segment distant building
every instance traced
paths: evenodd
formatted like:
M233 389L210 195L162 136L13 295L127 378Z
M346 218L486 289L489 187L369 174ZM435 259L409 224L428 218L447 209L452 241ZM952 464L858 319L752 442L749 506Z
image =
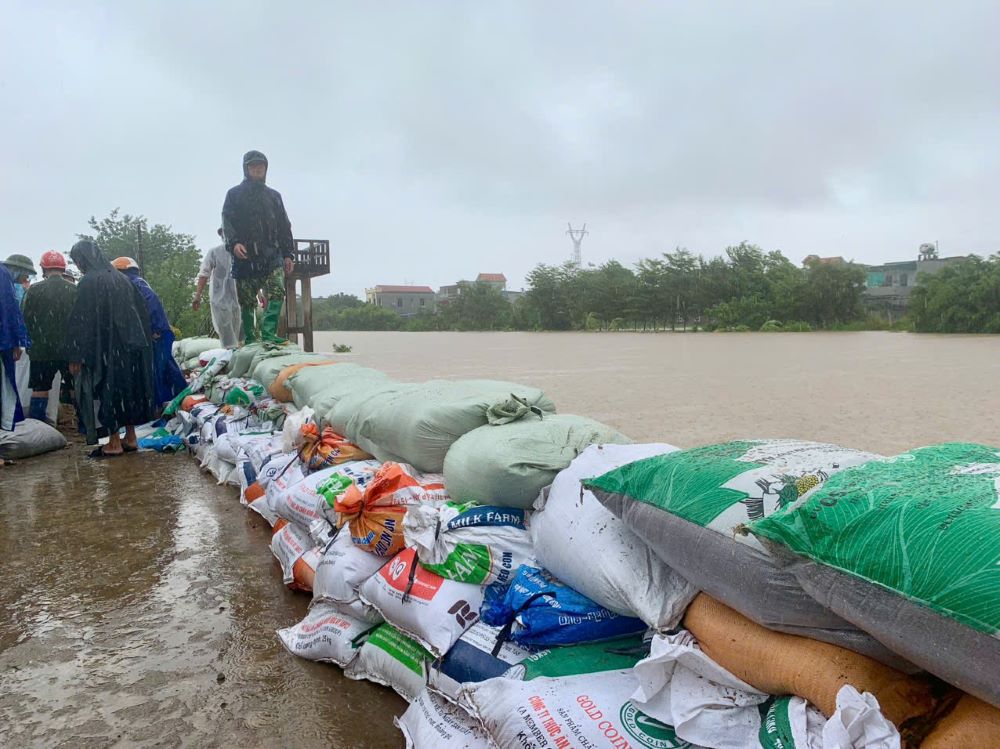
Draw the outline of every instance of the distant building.
M899 261L866 266L867 276L863 297L866 306L870 311L888 314L904 314L910 295L919 282L920 274L933 274L950 264L964 260L967 256L956 256L938 259L936 251L924 250L929 245L923 245L917 260Z
M461 292L462 285L469 282L464 281L459 281L457 283L443 286L438 290L436 297L437 304L440 306L446 306L459 296Z
M434 291L428 286L413 286L378 285L366 290L366 300L370 304L390 309L404 317L409 317L424 312L433 312L435 308L436 296Z
M475 280L478 282L484 282L493 286L502 292L506 290L507 279L503 273L480 273Z
M804 258L803 263L804 267L814 264L829 265L842 265L846 263L845 259L841 256L823 257L813 254Z

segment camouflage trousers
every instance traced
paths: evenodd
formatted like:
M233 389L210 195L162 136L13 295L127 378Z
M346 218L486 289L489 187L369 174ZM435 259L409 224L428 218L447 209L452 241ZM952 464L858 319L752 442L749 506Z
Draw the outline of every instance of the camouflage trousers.
M285 282L283 269L274 269L265 276L245 279L236 279L238 301L242 310L255 310L259 308L258 291L262 290L269 301L274 300L283 301L285 293Z

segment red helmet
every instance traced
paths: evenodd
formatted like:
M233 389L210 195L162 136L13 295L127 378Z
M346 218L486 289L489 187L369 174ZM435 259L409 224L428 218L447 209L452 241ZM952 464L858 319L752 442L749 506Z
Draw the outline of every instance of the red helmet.
M65 270L67 265L65 257L58 251L51 250L43 253L40 262L41 269L56 269Z

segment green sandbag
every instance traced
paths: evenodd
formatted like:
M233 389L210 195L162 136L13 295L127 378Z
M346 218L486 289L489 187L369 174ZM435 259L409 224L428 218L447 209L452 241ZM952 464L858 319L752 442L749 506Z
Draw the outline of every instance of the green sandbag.
M250 369L254 356L264 349L264 344L258 343L254 343L235 349L231 357L227 370L227 374L232 377L242 377L246 375Z
M530 415L511 423L483 426L469 432L457 440L448 451L444 463L445 484L452 499L458 501L474 501L484 504L530 508L541 490L583 450L591 444L630 444L631 440L610 427L594 420L576 415L557 414L540 417Z
M251 372L251 378L261 383L265 388L269 388L273 382L284 368L297 364L327 361L330 357L314 353L296 352L268 358L262 358Z
M639 634L608 640L551 648L532 654L508 670L504 677L526 681L542 677L555 678L584 674L629 669L633 668L636 663L649 655L649 646L644 643L643 635Z
M204 351L221 348L221 342L218 338L202 337L193 337L181 339L175 342L172 353L175 359L179 363L185 362L190 359L199 357Z
M832 476L800 505L752 523L748 529L784 557L807 593L920 667L994 706L1000 706L1000 491L1000 451L997 447L968 443L947 443L912 450L893 458L873 461Z
M400 383L386 379L371 384L356 380L352 389L345 390L324 416L324 422L381 461L406 462L402 457L395 454L361 434L361 427L367 415L378 409L380 405L404 392L411 392L419 386L411 383Z
M295 353L301 353L301 349L297 345L289 343L279 344L268 342L262 343L258 342L244 346L235 350L231 358L227 373L233 377L248 377L263 360Z
M407 388L402 388L367 401L353 417L349 431L358 444L370 444L389 454L397 455L420 471L439 473L443 470L445 456L450 446L463 435L488 423L488 413L507 412L510 420L532 413L554 413L555 405L540 389L508 382L488 380L433 380Z
M287 379L287 384L292 393L295 406L299 408L309 406L315 411L317 420L326 424L325 416L330 410L344 395L376 383L389 382L388 377L382 372L352 363L339 363L334 365L315 367L305 367Z

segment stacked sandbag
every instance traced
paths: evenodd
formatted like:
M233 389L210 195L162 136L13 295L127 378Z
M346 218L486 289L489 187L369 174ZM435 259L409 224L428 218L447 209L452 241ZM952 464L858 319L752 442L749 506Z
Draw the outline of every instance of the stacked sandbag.
M348 394L372 385L389 381L388 377L382 372L352 363L339 363L333 366L309 367L302 368L287 379L287 385L292 395L292 400L296 407L301 408L309 405L314 411L321 426L330 424L328 414L340 399ZM339 432L346 435L342 428Z
M458 501L473 501L489 505L530 508L542 490L586 448L595 444L629 444L631 440L610 427L585 417L561 414L531 414L512 422L494 423L473 430L460 437L449 449L444 462L445 482L451 496Z
M297 365L314 364L329 362L330 358L321 354L295 351L278 356L261 358L247 375L261 384L265 389L269 389L282 371L289 367Z
M433 657L429 652L413 639L405 635L388 623L383 623L370 632L354 659L344 672L347 677L356 680L367 680L390 687L408 701L412 701L423 691L427 678L428 669Z
M338 527L347 529L355 543L373 553L383 557L394 557L404 547L403 519L409 507L429 502L444 502L449 498L440 476L420 473L407 464L385 463L378 470L370 483L363 487L351 486L336 499L334 507L338 515Z
M192 369L198 365L198 358L203 352L222 347L219 339L207 337L194 337L177 340L173 343L172 353L176 362L185 369ZM186 366L193 361L194 366Z
M327 366L339 363L332 359L323 358L319 360L308 360L301 363L293 364L283 367L268 387L268 391L275 400L285 403L292 402L295 397L289 385L288 380L304 368L315 366Z
M425 690L419 693L402 716L394 718L394 723L403 733L406 749L490 749L488 736L476 719L463 709L429 690Z
M851 685L841 685L836 692L836 709L829 720L815 707L799 696L774 697L741 680L711 659L690 632L682 630L654 636L649 656L635 665L634 672L640 684L633 696L633 704L653 718L674 726L678 737L691 743L715 746L769 749L775 746L803 747L836 746L855 747L862 735L866 749L894 749L899 746L899 732L882 714L877 701L871 694L861 694ZM828 741L836 736L846 740Z
M547 571L523 564L519 569L509 585L496 584L490 587L481 611L481 617L489 625L506 628L512 641L522 646L540 648L608 639L644 631L647 627L640 619L621 615L604 608L556 579Z
M368 398L357 406L351 419L345 426L348 435L364 444L374 445L425 472L441 472L448 449L461 436L488 423L504 423L516 420L527 414L553 413L556 407L541 390L507 382L487 380L434 380L383 393L376 398Z
M996 447L964 443L948 443L913 450L893 458L874 461L834 476L796 508L749 525L752 532L785 557L790 572L811 596L916 664L994 706L1000 706L1000 488L1000 452Z
M880 456L831 445L791 440L756 440L731 442L675 452L634 462L586 482L586 486L672 569L684 576L695 586L766 627L839 645L903 667L902 659L806 593L790 571L783 569L755 538L743 532L748 522L779 512L807 499L831 476L851 466L861 465Z
M382 446L365 437L361 430L365 415L378 408L386 399L399 397L400 394L416 390L420 386L410 383L400 383L388 379L370 378L368 382L362 381L348 382L334 391L337 399L333 400L327 395L323 404L330 403L329 409L324 412L324 422L381 460L388 462L406 462L402 457L394 454Z
M805 699L828 718L837 711L839 693L845 685L873 695L886 719L896 726L909 745L916 746L934 723L947 711L957 698L956 691L926 674L908 675L860 654L830 644L766 629L703 593L694 600L685 615L684 626L697 640L700 651L728 673L762 693L770 695L795 695Z
M463 688L461 700L485 729L493 746L506 748L530 746L534 749L563 749L567 747L653 747L699 749L679 739L673 727L660 722L637 709L630 699L637 686L632 670L602 672L598 679L589 674L559 678L540 678L529 681L495 678Z
M531 524L532 541L538 563L560 580L602 606L619 614L640 618L653 629L665 630L676 626L698 589L668 566L621 520L600 504L591 491L582 487L582 481L645 458L674 452L677 448L663 444L631 445L604 444L589 446L563 470L537 500Z
M263 360L268 358L284 356L289 354L300 353L301 349L297 345L287 342L282 344L269 342L259 342L243 346L234 351L229 364L228 373L234 377L250 376L255 367Z
M479 585L506 584L510 582L516 570L526 564L534 564L535 560L527 512L516 508L483 506L475 503L446 502L442 505L427 503L410 507L403 519L403 530L406 546L414 549L423 568L452 580Z

